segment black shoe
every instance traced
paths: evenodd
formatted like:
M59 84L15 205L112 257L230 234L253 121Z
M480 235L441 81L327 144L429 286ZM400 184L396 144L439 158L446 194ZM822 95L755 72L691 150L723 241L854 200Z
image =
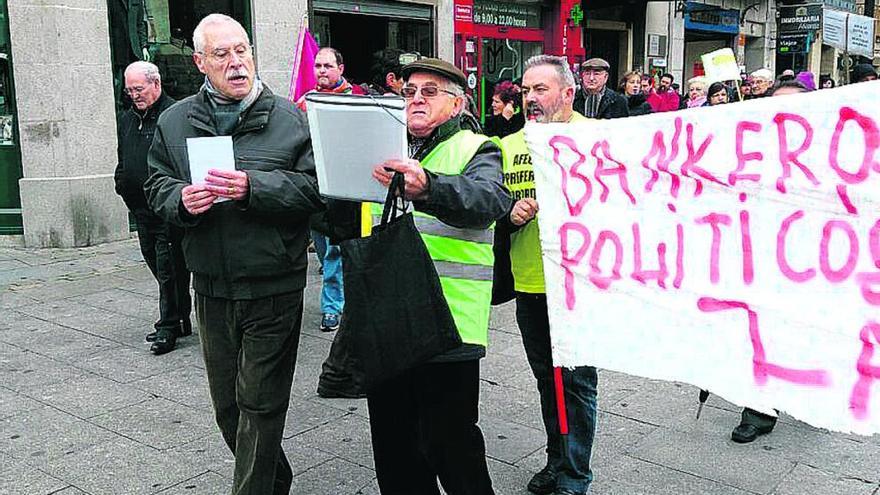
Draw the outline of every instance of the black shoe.
M737 443L749 443L755 440L759 436L770 433L774 426L769 426L761 427L750 424L743 423L734 428L731 435L732 440Z
M181 320L181 325L180 336L184 337L192 335L192 323L188 317Z
M366 398L367 397L366 393L353 388L348 390L330 389L323 387L319 385L317 390L318 395L323 398L335 398L358 399Z
M555 487L556 489L557 476L556 472L548 465L533 476L527 485L527 489L532 493L539 495L548 495L554 493Z
M552 495L585 495L568 489L562 489L558 489L552 493L554 494Z
M172 334L162 332L164 333L158 334L150 349L153 354L158 356L172 351L176 346L176 337Z
M145 335L145 341L149 343L155 342L155 341L157 337L157 333L158 332L154 331L149 333Z

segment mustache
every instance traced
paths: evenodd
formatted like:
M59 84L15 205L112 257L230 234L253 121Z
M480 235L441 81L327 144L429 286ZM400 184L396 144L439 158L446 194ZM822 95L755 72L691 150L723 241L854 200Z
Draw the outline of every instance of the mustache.
M235 69L231 71L229 71L226 75L228 79L230 78L242 76L243 77L248 77L248 73L246 70L242 69Z
M533 113L538 112L543 113L544 110L542 106L536 102L531 102L527 103L526 108L527 113Z

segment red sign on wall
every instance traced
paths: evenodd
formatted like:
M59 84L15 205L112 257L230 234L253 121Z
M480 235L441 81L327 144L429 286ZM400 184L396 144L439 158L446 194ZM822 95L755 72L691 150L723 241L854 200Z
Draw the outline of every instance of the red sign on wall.
M472 22L473 18L473 5L464 4L456 3L454 7L454 20L460 22Z

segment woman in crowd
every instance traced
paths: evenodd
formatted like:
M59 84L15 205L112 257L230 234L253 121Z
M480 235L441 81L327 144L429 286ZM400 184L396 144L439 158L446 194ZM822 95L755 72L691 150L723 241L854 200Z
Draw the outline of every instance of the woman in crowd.
M625 74L621 80L618 87L618 91L626 97L628 105L629 116L643 115L652 113L652 109L650 105L646 100L647 96L642 90L642 76L638 72L632 71Z
M728 88L721 82L714 82L709 88L706 94L706 106L712 106L729 103L729 97Z
M701 76L697 76L688 80L688 98L686 102L686 107L691 108L703 106L706 101L706 87L705 78Z
M836 85L835 81L831 77L831 76L827 74L822 74L824 75L820 75L820 89L833 89Z
M519 97L519 89L510 81L501 81L495 85L491 104L492 110L492 115L486 118L484 129L485 136L495 136L502 138L518 131L524 126L525 122L523 112L517 110L517 104Z

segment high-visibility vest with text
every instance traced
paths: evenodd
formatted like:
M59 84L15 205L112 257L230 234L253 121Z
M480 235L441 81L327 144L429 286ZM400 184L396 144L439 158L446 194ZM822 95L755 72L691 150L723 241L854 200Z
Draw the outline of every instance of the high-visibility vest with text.
M463 342L487 346L494 259L493 250L494 225L487 229L465 229L449 226L431 215L413 211L414 221L438 272L443 293ZM424 169L442 175L457 175L461 173L482 145L491 138L463 129L437 146L420 162ZM370 204L371 224L377 224L381 217L383 205Z

